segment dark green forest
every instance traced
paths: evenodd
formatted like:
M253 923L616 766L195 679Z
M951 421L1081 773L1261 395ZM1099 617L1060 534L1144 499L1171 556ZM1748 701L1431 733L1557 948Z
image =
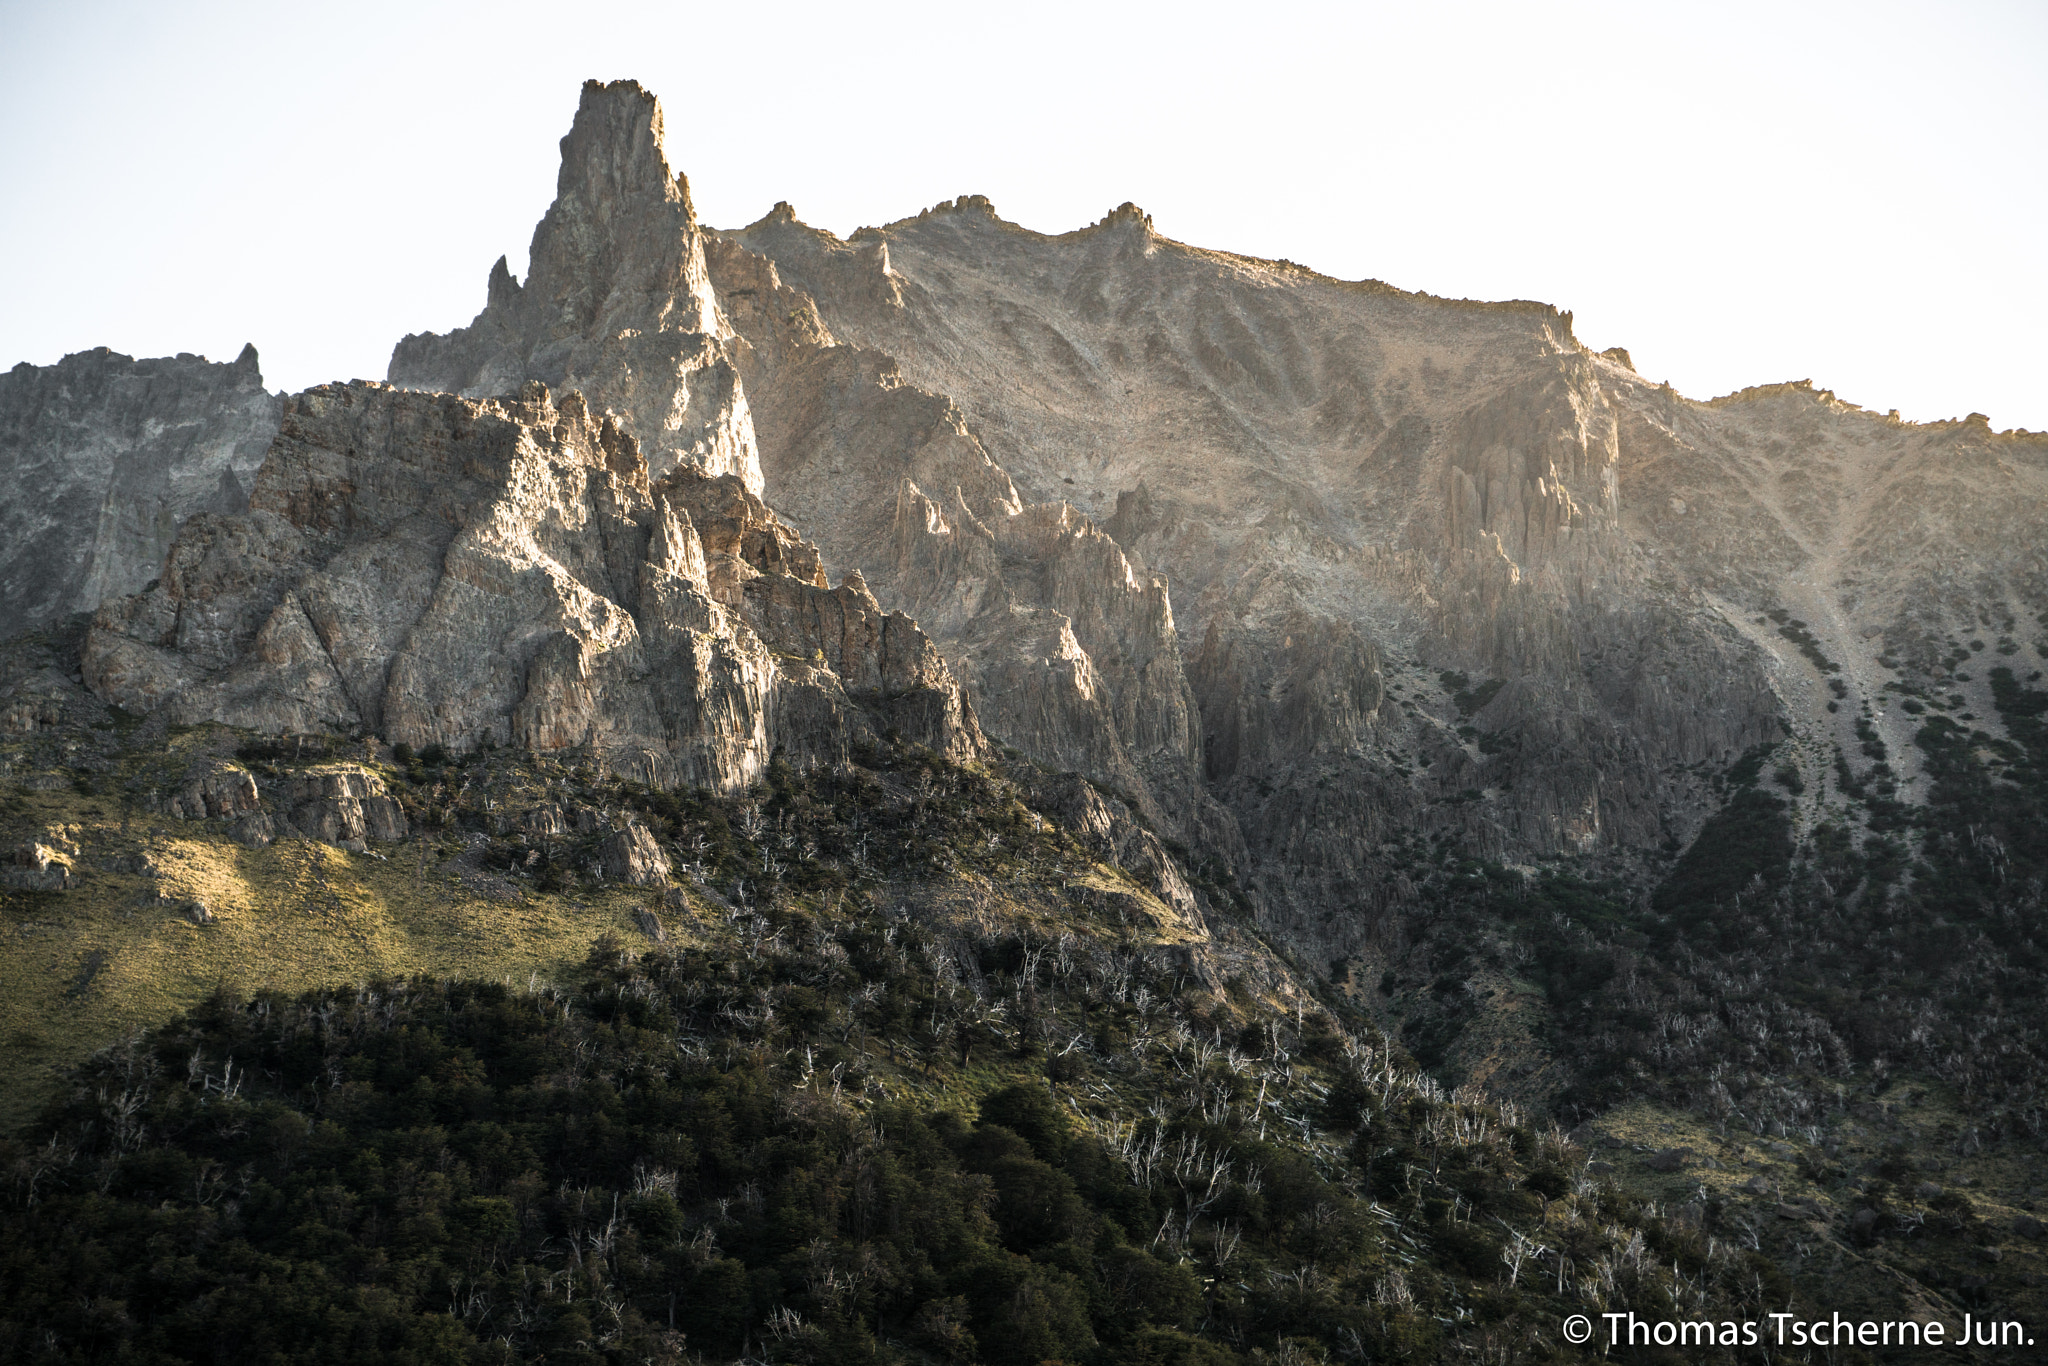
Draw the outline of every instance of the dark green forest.
M627 953L616 940L594 945L584 982L536 991L478 982L387 982L294 998L218 996L174 1026L100 1055L69 1100L6 1148L8 1235L0 1260L0 1356L19 1361L256 1362L658 1361L1199 1363L1429 1359L1488 1348L1535 1360L1564 1356L1554 1325L1586 1303L1665 1308L1704 1293L1731 1312L1788 1293L1769 1262L1569 1176L1569 1141L1472 1096L1452 1096L1317 1014L1226 1030L1220 1005L1199 1019L1175 1003L1173 964L1087 939L1008 936L942 947L881 914L820 920L792 908L748 919L728 942ZM939 1046L895 1085L885 1039ZM958 1039L974 1035L999 1063L970 1074ZM983 1087L971 1105L923 1101L968 1080Z

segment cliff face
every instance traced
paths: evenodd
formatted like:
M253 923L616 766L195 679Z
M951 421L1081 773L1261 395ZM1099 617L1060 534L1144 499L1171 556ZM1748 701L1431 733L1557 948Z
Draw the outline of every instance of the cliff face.
M44 625L71 613L93 610L106 596L136 592L161 573L165 554L184 522L199 511L230 513L241 509L278 420L281 399L264 391L253 346L232 363L218 364L190 354L138 361L101 348L68 356L52 367L18 365L0 377L0 483L11 491L0 507L0 638Z
M633 82L587 83L571 132L563 139L557 198L534 232L525 284L513 280L502 257L490 272L486 307L469 327L447 334L413 334L395 348L388 378L401 387L483 397L515 392L528 379L579 390L638 439L657 478L680 462L710 474L737 474L751 492L761 492L761 475L745 396L727 351L730 338L707 281L702 240L685 178L671 169L662 148L663 116L657 100Z
M1778 740L1811 789L1802 826L1835 801L1834 753L1863 768L1858 717L1907 749L1909 716L1884 707L1887 651L1908 670L1995 626L2009 637L2048 604L2039 546L2048 542L2048 443L1967 423L1918 428L1858 411L1798 384L1697 404L1638 377L1621 354L1593 355L1572 337L1569 315L1538 304L1446 301L1169 242L1128 204L1088 230L1051 238L1016 227L972 196L844 241L802 225L785 206L729 239L774 262L780 283L815 300L818 327L849 347L886 353L907 383L945 395L1022 502L1059 497L1109 538L1140 580L1163 574L1199 716L1203 776L1240 823L1267 908L1322 947L1348 948L1376 934L1374 909L1399 904L1405 879L1383 856L1396 838L1453 834L1464 847L1510 862L1579 851L1634 855L1691 836L1714 801L1708 779L1753 745ZM1784 633L1788 615L1818 642L1806 652ZM1810 653L1847 665L1824 676Z
M83 649L85 680L101 697L126 707L277 732L366 731L419 746L497 744L604 756L615 770L651 783L739 787L757 779L778 746L794 764L836 760L863 737L888 728L957 758L977 753L982 742L965 699L936 650L909 619L883 612L857 579L830 588L815 553L731 475L711 477L683 465L654 480L633 440L571 393L558 403L534 381L513 398L479 401L359 384L323 387L292 397L245 514L197 516L176 541L159 585L102 606Z
M1400 880L1381 863L1382 845L1407 834L1452 834L1503 860L1655 844L1684 833L1702 799L1694 765L1718 766L1779 731L1778 711L1755 648L1677 585L1656 586L1620 524L1619 422L1565 316L1539 305L1461 306L1167 243L1129 206L1086 232L1050 239L1003 223L983 200L968 199L841 243L780 211L732 236L817 301L820 327L848 343L889 353L909 382L946 394L1026 500L1060 496L1142 579L1167 582L1176 635L1162 644L1196 697L1201 775L1242 827L1263 899L1282 921L1336 947L1372 933L1373 914L1327 915L1398 902Z
M1076 770L1129 795L1147 819L1176 835L1203 842L1234 862L1240 847L1234 823L1203 786L1201 727L1165 580L1134 565L1098 526L1065 501L1026 502L946 398L908 384L888 355L837 343L806 294L782 284L771 261L714 235L706 253L723 308L741 339L737 352L760 438L766 495L815 538L832 562L857 568L882 599L912 614L935 638L968 688L991 735L1061 769ZM876 275L878 306L892 307L885 261Z

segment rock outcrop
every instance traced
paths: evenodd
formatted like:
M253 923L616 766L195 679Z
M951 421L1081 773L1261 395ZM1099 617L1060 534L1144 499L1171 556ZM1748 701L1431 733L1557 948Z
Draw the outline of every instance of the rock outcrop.
M470 326L445 335L426 333L405 337L393 354L388 378L401 387L487 397L513 393L528 379L582 392L597 409L611 411L640 445L657 479L681 462L709 474L737 474L752 493L763 488L746 397L728 350L731 336L714 300L686 179L671 168L663 150L663 114L656 99L635 82L587 83L572 129L563 140L556 200L534 232L525 284L514 280L502 257L490 272L486 306Z
M615 770L658 784L746 785L760 775L777 746L795 763L838 760L864 737L889 729L955 757L972 757L982 744L969 704L935 648L908 618L883 612L858 581L829 587L816 554L732 475L709 477L686 465L653 480L634 440L572 393L557 401L533 381L515 398L480 401L361 383L317 388L288 400L281 430L243 514L197 516L173 546L160 584L102 606L82 651L86 682L105 700L186 722L215 721L272 732L371 732L416 746L492 744L603 755Z
M180 820L233 819L261 810L261 797L255 777L240 765L220 760L214 760L195 766L176 790L164 799L160 808L164 814Z
M281 786L280 804L292 826L309 838L360 851L371 841L388 842L406 839L410 827L398 802L388 792L380 776L357 765L329 765L292 774Z
M604 879L639 886L668 886L671 870L669 861L652 834L643 826L636 823L625 823L600 844L599 859Z
M76 851L67 852L38 841L32 841L18 846L5 866L0 866L0 888L16 891L64 891L74 886L73 863Z
M101 348L68 356L52 367L21 364L0 376L0 484L10 491L0 506L0 639L95 607L108 596L137 592L161 573L165 554L186 520L203 510L226 515L240 511L279 419L281 398L264 391L255 350L249 346L234 363L214 363L194 355L138 360Z

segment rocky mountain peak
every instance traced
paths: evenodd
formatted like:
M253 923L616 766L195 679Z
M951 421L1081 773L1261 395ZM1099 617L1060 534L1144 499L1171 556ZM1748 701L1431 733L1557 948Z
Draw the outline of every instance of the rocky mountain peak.
M731 335L717 307L705 265L703 237L683 177L671 168L662 146L663 119L659 102L636 82L586 83L572 128L563 141L556 199L534 231L527 281L516 282L504 257L490 271L485 308L467 329L410 335L395 347L388 375L400 387L483 398L514 392L528 379L583 392L597 409L612 412L641 445L655 478L682 464L712 475L733 473L758 493L761 475L748 403L728 353Z
M536 230L531 249L532 272L525 288L551 303L560 323L572 320L587 332L592 324L645 323L646 303L658 300L653 313L664 330L718 333L717 309L704 270L701 238L685 178L671 167L663 148L663 117L659 101L634 81L586 82L571 131L562 139L556 201Z

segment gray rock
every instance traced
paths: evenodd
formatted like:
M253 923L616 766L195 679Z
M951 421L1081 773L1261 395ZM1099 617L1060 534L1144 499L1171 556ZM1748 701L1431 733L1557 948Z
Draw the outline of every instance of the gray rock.
M643 909L636 914L636 922L644 934L655 943L665 943L667 936L659 916L653 911Z
M671 876L670 863L658 843L646 828L637 824L629 824L616 831L601 844L599 856L605 879L640 886L667 887Z
M1654 1152L1644 1158L1645 1165L1656 1171L1666 1173L1676 1172L1691 1164L1695 1156L1691 1148L1665 1148Z
M137 592L161 574L165 555L183 524L198 512L240 512L267 446L278 428L280 399L264 390L253 346L232 363L218 364L193 355L137 360L102 348L70 355L51 367L20 364L0 376L0 486L12 491L0 505L0 638L96 608L105 597ZM12 706L0 718L0 727L18 733L37 718Z
M545 803L527 810L513 821L513 829L533 837L557 836L568 832L570 824L561 806L555 803Z
M177 819L189 820L213 818L233 819L260 810L260 793L254 776L239 765L220 760L202 762L189 772L178 789L165 799L162 808L165 814Z
M1104 797L1092 784L1074 773L1041 780L1031 790L1032 804L1063 826L1095 857L1121 866L1185 917L1198 911L1193 891L1160 839L1137 822L1124 801Z
M394 350L388 377L402 387L488 397L515 392L528 380L581 391L598 409L615 413L640 444L654 478L683 463L711 475L734 474L755 494L763 487L746 397L731 357L733 336L714 300L687 181L670 167L662 150L663 116L658 101L634 82L586 83L572 129L564 140L556 200L537 227L529 249L530 273L523 285L513 279L502 256L489 275L486 307L467 329L407 336Z
M64 852L39 841L29 841L17 847L7 865L0 867L0 885L9 890L28 891L60 891L69 889L76 885L73 858Z
M601 755L613 771L652 783L740 788L758 779L778 744L794 765L845 760L854 744L888 729L958 760L981 754L983 741L963 694L938 652L908 618L885 612L855 583L830 588L816 552L733 476L708 477L685 465L653 481L633 440L571 393L559 403L538 383L511 399L478 401L357 383L294 395L245 515L196 517L175 543L161 584L102 607L84 643L84 677L101 698L182 721L214 721L272 732L373 731L416 746L494 743L547 753ZM395 807L301 809L310 798L287 795L292 824L336 843L403 835ZM322 795L361 803L382 790Z
M262 848L273 842L276 837L276 825L269 813L258 811L245 816L233 823L229 829L230 835L241 843L253 848ZM386 838L403 838L399 835Z
M281 802L289 813L289 822L307 837L360 851L372 840L387 842L405 839L410 829L398 803L389 795L380 776L356 765L331 765L291 775L280 784Z

